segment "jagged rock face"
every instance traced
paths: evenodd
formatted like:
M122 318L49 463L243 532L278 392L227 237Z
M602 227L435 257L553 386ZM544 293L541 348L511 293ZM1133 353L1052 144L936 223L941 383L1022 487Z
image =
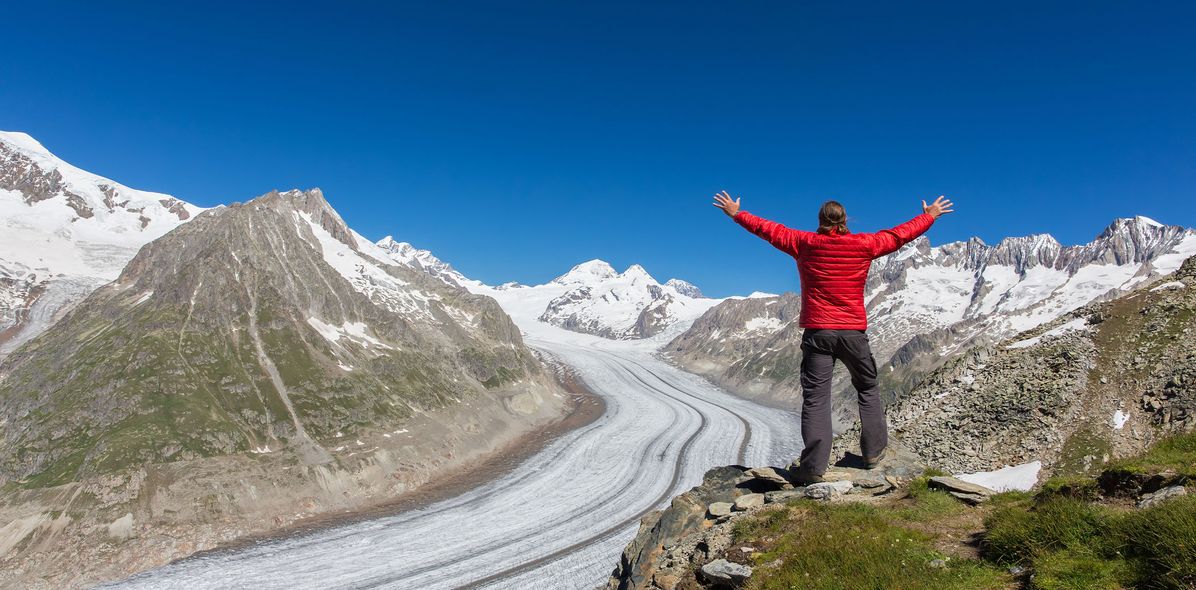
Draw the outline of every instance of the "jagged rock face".
M0 358L48 327L55 319L100 285L113 279L141 246L177 226L203 210L167 195L135 190L105 178L82 171L57 158L32 138L22 133L0 132Z
M1162 435L1196 428L1196 256L1156 287L1144 289L1111 301L1090 304L1048 324L996 345L976 348L952 360L890 406L889 419L898 437L931 465L954 472L982 471L1037 460L1056 473L1071 474L1095 473L1110 458L1138 452Z
M472 294L390 260L385 253L347 228L318 191L271 193L245 204L208 211L143 248L116 281L99 289L55 326L0 363L0 480L42 487L141 464L235 453L293 451L305 462L327 461L342 434L394 425L417 412L460 402L485 391L538 376L539 368L510 320L492 299Z
M409 243L396 241L392 236L387 236L375 244L387 253L390 258L396 262L421 271L454 286L461 287L478 283L467 278L450 265L444 262L427 250L418 249Z
M869 336L877 363L893 365L881 371L888 388L903 389L951 356L974 346L990 343L1050 321L1085 304L1124 293L1175 270L1186 256L1196 253L1196 231L1139 218L1117 220L1094 241L1084 246L1064 247L1048 235L1004 239L994 247L976 239L933 247L922 237L902 249L873 263L865 291L869 315ZM719 308L739 305L728 300L708 312L711 322L696 321L692 330L719 331L721 341L714 345L699 334L685 334L666 347L686 367L715 377L733 389L751 396L768 392L767 398L797 400L801 388L790 375L801 359L795 356L801 331L788 323L773 325L773 334L740 335L736 329L752 318L741 313L725 314ZM757 370L774 378L745 379L722 374L732 370L731 361L708 352L725 349L759 360ZM837 414L844 419L851 420L853 394L844 390ZM847 388L846 372L840 370L836 377L837 389ZM769 321L772 317L762 313L757 321ZM719 317L726 318L725 326L714 323Z
M650 337L660 333L672 326L695 318L715 302L700 297L700 291L687 283L673 279L669 284L661 285L639 265L633 265L622 273L618 273L605 261L595 260L578 265L565 274L553 280L547 287L564 287L565 291L550 301L539 320L570 330L615 339L633 339ZM681 292L697 293L698 297Z

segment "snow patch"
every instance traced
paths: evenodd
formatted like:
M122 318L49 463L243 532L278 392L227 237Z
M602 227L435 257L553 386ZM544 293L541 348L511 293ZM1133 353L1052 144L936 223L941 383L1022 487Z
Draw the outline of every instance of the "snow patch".
M1040 461L1036 460L1024 464L1013 466L1009 466L993 471L954 475L957 479L986 487L998 492L1009 491L1028 491L1037 483L1038 475L1042 465Z
M369 334L367 324L360 322L346 322L339 327L328 324L316 318L308 318L307 322L331 343L338 344L342 338L356 343L366 348L373 347L388 349L393 349L393 347Z
M1089 329L1087 327L1087 318L1075 318L1038 336L1019 341L1008 345L1005 349L1018 349L1030 347L1039 344L1044 338L1053 338L1061 336L1070 332Z
M782 328L785 324L780 319L773 317L756 317L750 319L745 322L744 329L750 332L762 330L767 331L776 331Z
M1177 290L1186 288L1186 284L1181 281L1170 281L1151 288L1150 291L1155 292L1166 290Z
M1129 415L1118 409L1114 413L1110 420L1110 425L1116 430L1121 430L1129 419Z

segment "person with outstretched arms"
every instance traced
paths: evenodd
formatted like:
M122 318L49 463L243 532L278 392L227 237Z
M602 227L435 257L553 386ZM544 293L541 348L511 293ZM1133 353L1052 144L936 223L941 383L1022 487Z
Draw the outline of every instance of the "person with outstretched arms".
M842 362L847 368L857 393L861 427L861 451L869 470L878 467L887 455L888 435L884 404L880 394L876 365L868 342L864 289L872 260L893 252L928 231L938 217L953 211L951 201L941 196L929 205L922 201L922 213L899 226L873 233L850 233L845 208L836 201L826 201L818 212L819 228L813 232L793 229L742 210L740 200L723 191L714 196L714 204L741 226L795 259L800 282L801 302L799 325L803 328L801 374L802 401L801 428L804 447L793 475L794 483L805 485L822 481L828 465L832 443L831 379L835 361Z

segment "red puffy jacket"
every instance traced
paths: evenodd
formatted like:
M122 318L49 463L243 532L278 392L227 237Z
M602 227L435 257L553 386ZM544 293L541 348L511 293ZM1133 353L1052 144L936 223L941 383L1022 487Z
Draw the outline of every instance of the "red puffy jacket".
M864 303L864 289L872 259L892 252L926 232L934 222L934 217L924 213L894 228L871 234L823 234L792 229L741 210L733 217L737 223L796 259L800 280L802 301L799 326L812 329L867 329L867 316Z

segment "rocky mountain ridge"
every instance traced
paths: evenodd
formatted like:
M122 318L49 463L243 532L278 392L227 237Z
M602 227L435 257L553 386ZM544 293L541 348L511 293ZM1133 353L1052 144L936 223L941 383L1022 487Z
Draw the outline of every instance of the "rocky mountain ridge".
M890 404L889 419L894 432L932 466L952 471L976 471L1038 461L1046 474L1092 475L1113 458L1138 453L1163 436L1196 429L1196 257L1191 257L1179 269L1153 287L1132 292L1117 299L1089 304L1035 329L994 345L977 347L946 363L908 393L901 394Z

